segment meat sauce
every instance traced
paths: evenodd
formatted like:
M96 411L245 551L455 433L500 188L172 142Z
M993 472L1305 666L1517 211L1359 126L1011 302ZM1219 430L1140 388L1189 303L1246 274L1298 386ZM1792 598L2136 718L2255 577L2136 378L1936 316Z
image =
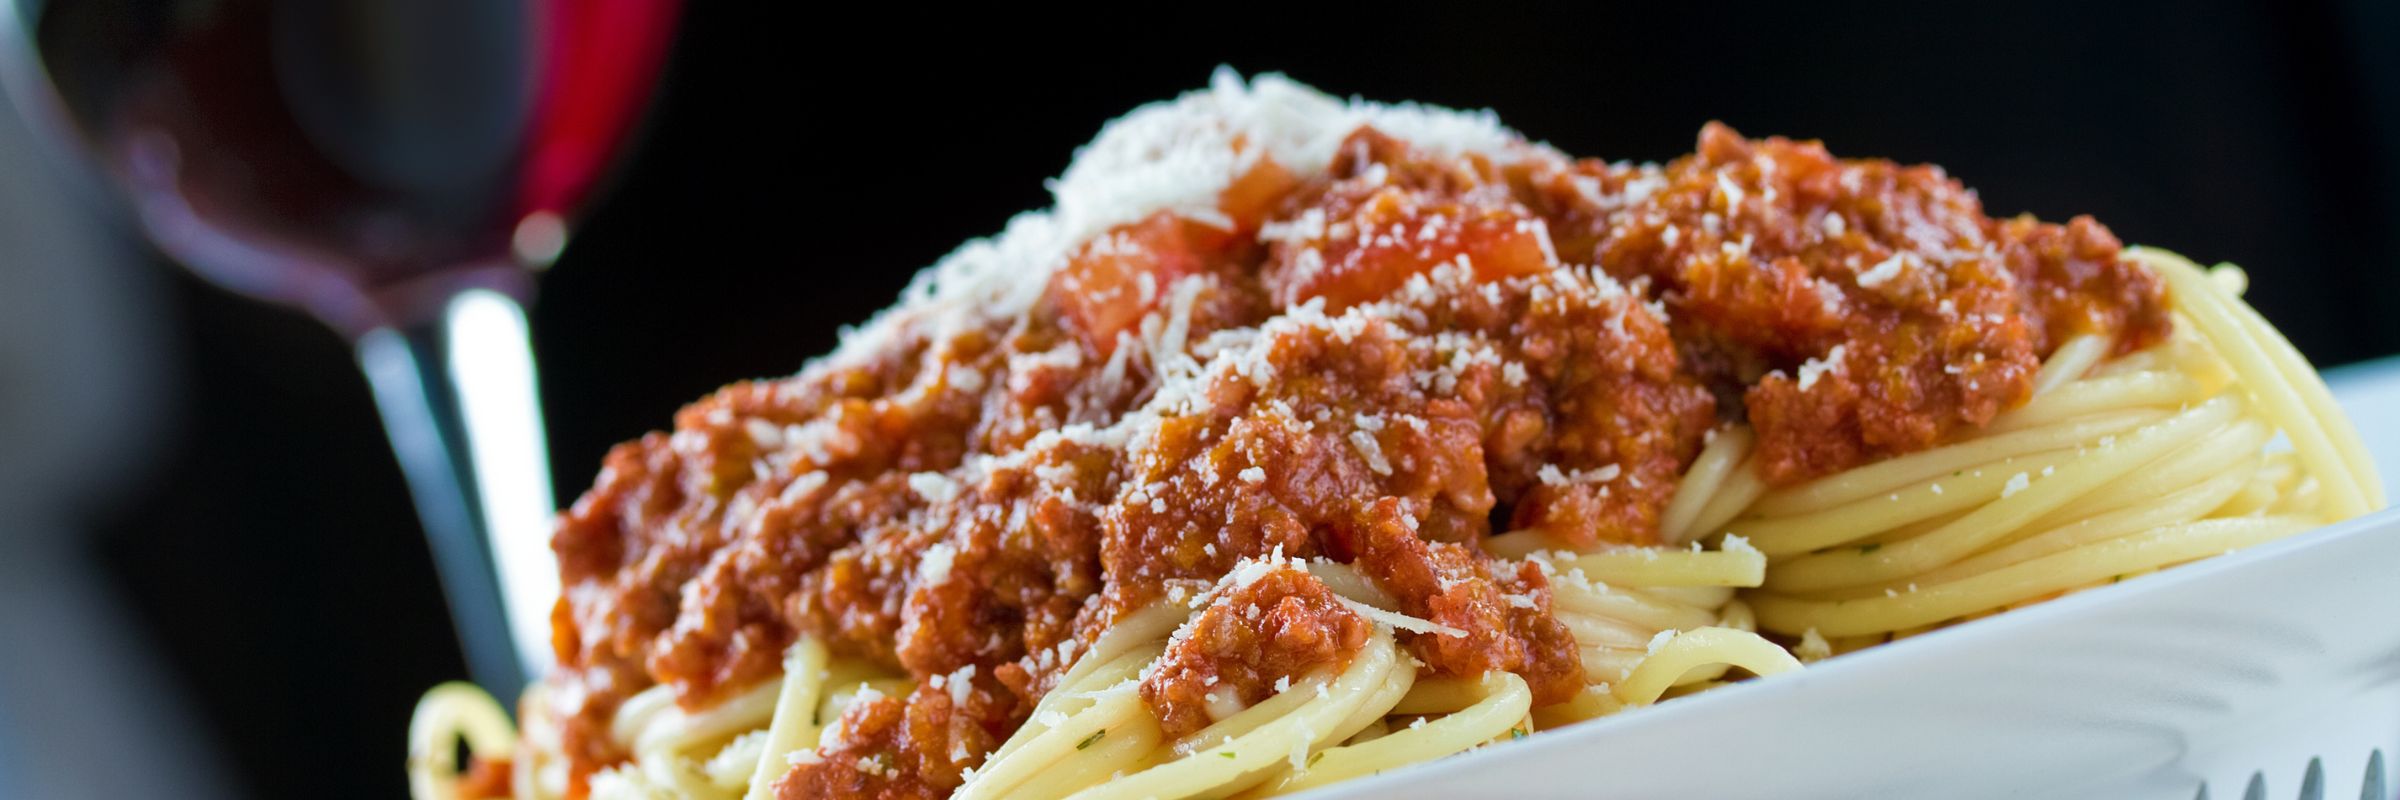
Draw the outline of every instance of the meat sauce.
M1140 686L1146 702L1163 713L1159 724L1169 738L1188 736L1229 713L1220 713L1223 708L1240 709L1264 700L1280 687L1287 689L1296 676L1340 670L1360 650L1372 631L1372 624L1342 603L1332 591L1302 570L1266 568L1259 577L1229 588L1228 594L1196 616L1186 633L1173 641Z
M1533 147L1511 160L1437 156L1367 127L1352 133L1322 173L1303 177L1262 157L1230 185L1210 220L1163 214L1122 225L1072 251L1025 315L895 314L874 324L875 337L788 380L735 384L681 411L672 430L616 447L594 486L564 514L554 540L566 590L555 612L556 694L578 794L592 772L626 758L606 733L614 708L637 690L665 683L685 708L702 708L771 676L799 632L916 678L912 695L862 698L841 718L839 744L798 765L778 786L783 797L942 797L1013 731L1099 632L1130 612L1207 593L1246 560L1275 554L1350 563L1409 614L1465 635L1398 635L1429 674L1519 673L1545 702L1565 699L1584 682L1572 637L1552 616L1540 571L1486 555L1479 542L1502 529L1537 528L1574 544L1657 542L1657 517L1711 429L1733 419L1754 425L1768 481L1793 482L1955 438L2026 399L2038 361L2068 335L2112 333L2123 351L2160 339L2170 324L2158 278L2119 258L2116 239L2087 217L2062 225L1987 218L1973 194L1934 168L1834 159L1817 143L1747 139L1712 123L1693 155L1659 167L1572 160ZM1204 727L1218 712L1349 661L1371 626L1306 573L1286 572L1213 597L1141 688L1170 736Z

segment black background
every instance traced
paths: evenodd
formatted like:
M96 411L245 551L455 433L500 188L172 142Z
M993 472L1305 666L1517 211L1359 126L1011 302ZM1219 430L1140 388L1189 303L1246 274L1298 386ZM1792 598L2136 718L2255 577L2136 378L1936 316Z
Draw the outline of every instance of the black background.
M2250 267L2254 300L2320 365L2400 352L2400 276L2390 260L2400 237L2400 23L2380 2L2340 3L2074 3L1737 11L1726 7L1558 10L1463 4L1444 14L1359 6L1316 20L1283 12L1182 7L1143 21L1096 14L1019 31L1026 19L963 20L926 5L879 20L846 19L781 3L701 3L693 10L645 145L544 282L533 316L562 503L587 484L607 446L664 424L679 405L735 378L786 373L832 344L836 329L887 303L914 270L1022 210L1048 205L1042 185L1104 121L1138 104L1201 86L1220 62L1247 72L1278 70L1337 94L1495 108L1510 125L1580 156L1659 161L1688 150L1702 122L1721 118L1747 133L1824 138L1837 153L1939 162L1977 189L1993 213L2094 214L2125 238ZM419 691L464 672L403 486L346 345L307 318L231 296L178 273L171 296L180 411L135 496L97 514L99 549L250 795L265 797L400 797L404 726Z

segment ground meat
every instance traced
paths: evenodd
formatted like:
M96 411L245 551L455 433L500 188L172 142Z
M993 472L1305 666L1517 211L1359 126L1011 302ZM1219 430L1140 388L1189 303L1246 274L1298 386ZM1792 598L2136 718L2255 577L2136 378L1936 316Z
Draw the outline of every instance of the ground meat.
M1213 211L1150 214L1069 249L1018 312L923 300L886 314L793 379L733 385L677 414L674 429L619 446L554 535L565 591L553 617L560 672L549 678L578 796L592 772L626 758L606 731L623 699L656 684L697 710L769 677L797 635L910 676L918 690L856 703L838 724L838 740L783 778L781 797L939 797L1014 729L1098 635L1126 614L1215 586L1241 563L1274 555L1352 563L1408 614L1457 631L1398 635L1432 675L1516 671L1544 702L1566 698L1585 682L1574 640L1550 612L1550 588L1537 568L1488 556L1480 543L1501 528L1536 528L1573 544L1657 542L1657 517L1713 425L1744 419L1756 429L1766 479L1785 484L1961 436L2025 400L2038 361L2069 335L2107 333L2126 351L2167 333L2164 291L2098 223L1988 219L1972 193L1934 168L1834 159L1817 143L1747 139L1711 124L1694 155L1661 167L1571 160L1529 145L1508 159L1444 154L1362 127L1341 143L1327 169L1305 176L1253 157ZM1205 725L1210 691L1254 703L1277 682L1348 663L1370 628L1311 577L1279 571L1230 590L1183 634L1142 691L1171 734Z
M1667 304L1686 349L1707 353L1693 363L1701 378L1739 395L1758 434L1762 468L1770 483L1788 483L1930 446L2025 401L2041 358L2065 335L2116 331L2121 350L2156 342L2168 325L2162 288L2154 276L2117 256L2116 241L2083 217L2063 229L2025 219L2002 223L1985 216L1975 195L1936 167L1834 159L1820 144L1776 138L1753 142L1713 122L1701 132L1697 153L1661 168L1580 163L1560 173L1531 178L1568 232L1561 253L1589 252L1602 267L1624 279L1649 279Z
M1438 675L1471 676L1494 670L1515 671L1526 678L1540 704L1570 699L1585 681L1575 641L1563 624L1549 615L1550 597L1547 581L1534 563L1514 562L1495 575L1495 564L1471 546L1427 541L1414 535L1408 515L1388 499L1372 507L1369 523L1355 530L1346 543L1355 555L1355 564L1401 602L1403 612L1456 630L1464 635L1440 633L1411 637L1411 650Z
M1155 712L1168 739L1196 732L1219 718L1211 710L1232 701L1239 707L1254 704L1310 675L1330 675L1347 665L1367 641L1373 625L1344 605L1339 597L1302 569L1270 562L1249 567L1260 575L1243 584L1228 587L1178 635L1139 687L1145 702Z
M2089 216L2075 216L2064 226L2042 223L2026 214L1998 223L1998 237L2002 253L2020 286L2031 317L2043 321L2044 351L2078 334L2115 332L2117 353L2131 352L2166 338L2171 319L2160 277L2146 270L2130 268L2119 255L2124 246L2112 233Z
M924 779L914 770L911 756L923 752L911 739L910 704L903 698L879 696L859 699L847 708L836 725L843 733L842 741L834 747L820 749L790 771L775 785L778 800L817 800L821 798L857 798L861 800L934 800L948 795L948 790Z
M986 707L1008 701L991 680L970 671L944 675L945 686L922 684L909 696L861 698L845 711L839 725L844 733L840 744L824 748L789 772L777 785L778 798L873 798L880 800L945 797L960 785L962 771L980 762L983 754L997 747L1013 729L1007 710ZM972 691L957 692L945 684L951 679L975 682ZM956 703L961 696L967 701L963 708Z

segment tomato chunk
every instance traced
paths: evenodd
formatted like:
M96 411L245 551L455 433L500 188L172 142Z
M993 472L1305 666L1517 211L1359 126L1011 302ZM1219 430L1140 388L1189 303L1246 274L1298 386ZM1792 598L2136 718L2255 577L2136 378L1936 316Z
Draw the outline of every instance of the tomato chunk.
M1271 257L1263 277L1274 301L1287 306L1322 297L1331 311L1380 299L1405 285L1409 279L1447 263L1462 262L1477 280L1493 280L1548 270L1558 263L1544 220L1517 201L1487 162L1433 158L1369 128L1356 132L1345 142L1328 173L1337 177L1297 213L1269 224L1260 235L1270 243Z
M1262 157L1242 175L1231 182L1221 194L1219 208L1233 223L1235 231L1240 234L1254 234L1276 207L1300 182L1299 177L1269 158Z
M1228 236L1164 212L1113 230L1080 247L1053 277L1048 292L1066 326L1077 334L1091 351L1104 358L1113 353L1121 333L1131 332L1145 315L1158 307L1174 282L1205 270L1207 251L1222 247Z
M1476 280L1492 280L1540 272L1554 266L1542 221L1509 208L1478 208L1458 203L1422 204L1396 190L1377 195L1344 224L1330 227L1326 236L1314 242L1295 243L1282 249L1268 279L1275 301L1288 306L1322 296L1331 311L1387 297L1414 276L1462 259Z

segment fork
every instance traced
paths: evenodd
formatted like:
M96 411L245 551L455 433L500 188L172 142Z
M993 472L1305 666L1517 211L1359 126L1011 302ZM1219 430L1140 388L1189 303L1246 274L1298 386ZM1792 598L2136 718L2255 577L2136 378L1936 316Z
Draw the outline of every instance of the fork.
M2392 800L2393 796L2387 787L2382 749L2376 749L2369 758L2358 797L2362 800ZM2326 800L2324 767L2321 758L2311 758L2303 775L2297 800ZM2269 797L2264 774L2262 770L2253 772L2242 794L2242 800L2265 800ZM2202 783L2194 800L2210 800L2209 785Z

